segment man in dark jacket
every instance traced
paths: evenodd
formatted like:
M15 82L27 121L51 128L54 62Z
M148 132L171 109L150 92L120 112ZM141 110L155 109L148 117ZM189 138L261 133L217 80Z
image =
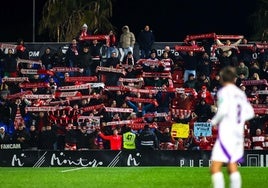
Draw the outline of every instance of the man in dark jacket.
M92 70L91 70L93 62L92 60L92 56L91 56L89 44L84 44L82 48L82 52L81 53L80 52L78 56L78 60L77 62L79 67L84 69L83 75L86 76L91 76Z
M153 33L150 29L149 25L146 25L144 29L144 30L141 31L138 37L138 42L141 53L140 59L141 58L149 58L150 52L152 48L152 46L155 41L155 37Z
M138 136L137 141L138 145L138 149L143 150L154 150L159 149L159 143L156 134L150 129L149 125L145 125L144 128Z
M3 127L0 127L0 144L7 144L11 143L12 138L9 134L5 132L5 127L1 126Z

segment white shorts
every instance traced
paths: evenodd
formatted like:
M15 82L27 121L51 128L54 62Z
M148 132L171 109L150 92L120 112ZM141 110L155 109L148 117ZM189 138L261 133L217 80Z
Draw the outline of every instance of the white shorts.
M223 143L221 140L217 139L214 146L212 150L211 159L211 160L216 161L227 163L234 162L241 162L243 161L244 149L243 143L242 141L238 141L232 142L228 141Z

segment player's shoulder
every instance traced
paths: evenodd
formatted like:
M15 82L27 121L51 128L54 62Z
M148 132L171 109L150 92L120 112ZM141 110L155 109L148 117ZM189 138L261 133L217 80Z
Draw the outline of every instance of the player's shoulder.
M234 96L236 99L239 95L239 98L245 98L246 96L245 92L243 91L238 87L234 84L228 86L227 92L230 96Z
M218 92L220 95L228 95L230 96L231 94L238 93L242 93L242 90L235 85L234 84L230 84L228 85L227 85L221 88Z

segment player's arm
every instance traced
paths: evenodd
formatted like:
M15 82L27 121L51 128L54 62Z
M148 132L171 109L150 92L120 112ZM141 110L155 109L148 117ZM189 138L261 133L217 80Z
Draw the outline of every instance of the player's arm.
M102 139L106 140L110 140L110 136L107 136L105 135L101 132L98 133L98 134Z
M244 110L245 116L244 114L245 120L246 121L252 119L255 115L254 110L252 106L247 100L246 98L246 102L244 104Z
M228 112L228 101L222 97L220 95L217 102L217 111L213 118L212 117L211 123L212 125L216 125L220 123L223 118Z

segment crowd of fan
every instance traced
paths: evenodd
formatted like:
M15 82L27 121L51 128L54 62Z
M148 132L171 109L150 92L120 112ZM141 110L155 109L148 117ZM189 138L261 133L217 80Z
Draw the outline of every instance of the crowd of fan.
M268 70L268 53L265 48L256 52L257 58L252 57L253 51L233 48L225 49L217 49L213 60L211 49L206 47L204 51L192 50L179 51L179 56L175 56L168 45L163 49L163 53L159 56L155 49L151 49L149 54L137 59L133 55L131 49L120 59L118 55L119 44L110 44L107 58L102 59L99 48L104 44L97 40L88 41L74 38L65 54L51 52L50 48L46 49L40 60L30 60L23 42L17 45L15 49L9 48L6 54L1 48L1 75L2 79L0 91L1 95L0 104L0 144L19 143L23 149L72 150L103 149L119 150L124 149L201 150L211 150L218 132L216 128L212 128L212 136L195 136L194 131L194 122L209 122L217 110L216 101L216 93L221 88L219 72L222 67L230 65L237 68L237 86L244 90L252 104L256 109L256 117L248 122L245 126L245 149L268 149L268 116L267 112L268 104L267 84ZM171 131L173 123L189 124L190 129L188 138L175 137ZM190 44L185 42L184 46L198 47L207 45L205 40L197 44L193 39ZM217 39L210 44L221 42ZM246 45L246 38L242 41Z

